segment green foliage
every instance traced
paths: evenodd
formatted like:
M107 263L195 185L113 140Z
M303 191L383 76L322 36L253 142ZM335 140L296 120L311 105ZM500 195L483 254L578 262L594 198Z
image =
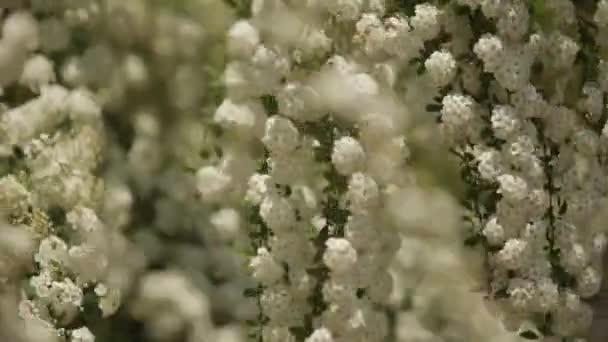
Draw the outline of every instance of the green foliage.
M271 95L264 95L260 98L267 114L268 116L278 114L278 104L275 96Z
M251 0L226 0L226 2L229 6L233 8L237 17L243 18L247 18L251 16Z

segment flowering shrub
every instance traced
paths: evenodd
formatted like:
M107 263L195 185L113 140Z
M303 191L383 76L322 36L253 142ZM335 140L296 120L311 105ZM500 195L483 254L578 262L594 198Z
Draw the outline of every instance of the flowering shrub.
M0 0L0 338L9 341L114 341L259 342L584 341L593 319L592 300L600 290L607 239L603 225L607 187L607 112L608 72L604 38L608 20L607 0L444 0L422 1L376 0L56 0Z

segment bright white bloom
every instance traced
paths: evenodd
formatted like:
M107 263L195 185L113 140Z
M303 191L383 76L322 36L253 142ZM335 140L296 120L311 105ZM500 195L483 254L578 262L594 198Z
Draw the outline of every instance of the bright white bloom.
M520 177L508 174L503 174L497 178L500 185L499 193L503 195L506 200L514 204L519 202L523 200L528 194L528 187L526 181Z
M253 133L259 119L261 108L257 109L255 105L244 103L235 103L229 99L225 99L216 111L214 118L215 121L224 128L234 130L240 133L249 135Z
M332 336L331 332L326 328L317 328L312 334L312 335L307 338L306 338L305 342L333 342L335 341Z
M293 209L288 200L277 195L272 195L266 197L262 202L260 206L260 215L268 227L277 233L282 232L292 227L295 223L295 214Z
M354 137L345 136L335 141L332 156L332 163L338 172L343 175L349 175L362 170L365 164L365 152L359 142Z
M482 233L486 238L489 244L496 246L500 246L505 240L505 233L503 227L498 223L496 218L494 217L487 222L482 231Z
M604 0L600 0L597 4L596 12L595 12L593 20L596 23L600 26L608 26L608 1Z
M282 267L273 257L266 248L262 247L257 250L257 255L251 259L249 266L252 271L253 278L265 285L271 285L280 280L283 276L284 271Z
M93 342L95 341L95 337L90 331L87 327L82 327L72 331L70 337L71 337L70 342Z
M435 85L439 87L443 87L451 82L456 73L457 68L455 59L449 51L434 51L424 63L426 69Z
M237 237L240 229L240 218L239 214L235 209L229 208L223 208L212 214L210 220L211 224L215 227L221 238L226 241L229 241Z
M501 14L499 17L496 25L499 33L511 40L518 40L523 38L528 31L529 13L528 7L524 1L513 1L511 2L506 2Z
M507 139L517 133L520 128L521 123L518 117L514 108L510 106L496 106L492 111L492 115L491 119L492 127L496 136L502 139Z
M215 201L221 198L230 188L232 180L230 176L224 173L216 167L212 166L206 166L199 169L196 173L196 182L197 188L204 201Z
M474 53L483 61L484 65L484 70L489 72L493 72L500 64L503 60L504 53L504 49L502 41L498 37L490 35L484 35L476 42L473 48Z
M441 12L436 6L426 3L416 5L415 10L415 15L411 17L410 22L414 29L414 33L421 38L425 40L429 40L435 38L438 34L440 30L440 20Z
M271 176L263 174L255 173L249 178L248 183L248 189L246 195L246 199L253 204L257 205L261 204L264 199L267 195L271 194L274 190L274 184Z
M465 95L455 94L451 94L444 97L442 101L443 106L441 110L442 116L442 122L447 125L458 127L466 124L474 119L475 113L475 101L470 97Z
M10 14L4 21L2 28L2 35L3 39L12 44L17 48L25 49L32 51L37 49L39 45L39 30L37 21L29 12L23 11L18 11Z
M323 256L323 261L331 271L341 274L354 271L353 268L357 260L357 253L348 240L341 238L329 238L326 242L326 246L327 248Z
M588 298L593 296L597 294L600 290L601 285L602 281L601 274L597 270L590 266L585 268L577 278L577 286L576 290L579 295L583 298Z
M242 58L246 58L251 56L256 46L260 43L260 39L258 31L251 23L245 20L239 20L230 28L227 35L228 51L235 56Z
M347 192L345 196L349 209L354 213L363 213L376 208L380 200L380 194L378 186L374 179L368 175L358 172L352 175L349 180Z
M278 157L287 155L292 152L298 147L300 139L298 130L290 120L280 116L276 115L271 117L266 121L265 128L265 133L262 141L269 151Z
M504 246L497 255L498 260L505 268L513 270L519 269L526 261L527 242L519 239L510 239L506 241Z
M53 68L53 62L42 55L35 55L26 62L19 82L29 87L32 91L37 92L44 86L54 82L56 78Z

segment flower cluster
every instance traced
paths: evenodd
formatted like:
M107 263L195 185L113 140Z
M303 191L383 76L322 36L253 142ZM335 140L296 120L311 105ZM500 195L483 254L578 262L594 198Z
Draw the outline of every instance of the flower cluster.
M534 0L179 0L0 0L0 340L23 342L168 341L273 342L498 341L584 341L594 318L591 304L601 288L604 255L608 238L603 224L608 190L608 113L605 101L608 90L608 1Z
M456 56L459 73L450 83L438 82L439 75L453 73L454 65L446 62L440 67L435 53L424 63L429 77L440 90L440 119L443 136L461 161L466 183L471 189L465 199L471 231L467 244L482 244L486 252L489 276L487 290L494 304L502 308L503 323L509 330L517 330L525 338L584 337L592 321L591 308L584 300L597 294L601 285L602 260L606 237L594 217L601 211L606 193L606 151L604 147L606 115L603 91L597 71L604 62L594 54L602 48L597 30L602 26L602 4L590 8L567 1L536 1L534 5L513 1L468 1L445 12L444 31L454 37L466 38L451 22L459 21L471 29L466 42L472 49L462 50L452 41L442 47Z
M123 273L109 268L112 258L123 253L120 236L116 236L98 218L98 209L103 193L103 183L96 175L101 159L101 153L105 140L100 108L90 93L84 88L69 89L57 83L52 63L42 54L48 47L40 42L46 38L39 33L47 21L40 22L29 11L15 10L7 14L2 27L3 68L14 70L14 75L3 73L4 107L0 119L0 143L4 167L0 183L0 199L7 232L13 232L15 242L22 241L11 251L33 256L19 302L19 314L25 321L27 329L39 329L49 340L61 336L74 341L93 341L94 337L86 326L81 326L77 318L86 305L85 296L91 292L97 310L105 317L115 313L120 302L121 284L118 280L125 277ZM7 282L7 289L15 285ZM10 243L5 248L11 253Z
M214 83L223 52L218 37L229 17L227 6L221 3L201 5L191 2L182 4L199 17L180 16L177 8L145 1L104 1L10 1L1 5L0 73L2 86L0 121L0 174L1 230L7 241L0 249L3 306L0 324L4 340L42 341L46 340L93 341L98 332L106 339L125 332L106 331L97 321L120 320L133 327L138 320L155 322L137 311L154 304L154 299L144 296L114 316L125 296L138 289L138 275L150 268L162 267L182 270L180 277L197 278L192 297L213 298L211 312L230 321L247 318L248 306L238 297L245 275L238 272L238 256L227 251L238 230L238 223L225 222L230 212L211 217L191 189L195 179L186 171L223 152L212 145L212 130L193 109L215 104L221 92ZM188 316L146 329L151 340L163 340L183 334L193 318ZM193 340L210 331L226 338L239 339L240 333L231 326L216 331L211 323L192 333ZM180 241L184 235L194 236L213 248L200 247ZM214 24L202 25L211 12L223 13ZM203 43L219 55L201 59ZM209 262L201 268L192 267L192 257ZM175 237L174 243L160 242L158 235ZM22 318L12 320L17 311ZM179 289L172 296L180 299ZM199 90L207 86L207 95ZM216 229L206 229L212 223Z

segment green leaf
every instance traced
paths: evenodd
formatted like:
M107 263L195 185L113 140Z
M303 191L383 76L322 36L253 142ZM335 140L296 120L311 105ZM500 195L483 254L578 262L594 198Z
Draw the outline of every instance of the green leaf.
M535 332L528 330L521 332L519 334L520 337L531 340L538 340L539 338L539 337Z

